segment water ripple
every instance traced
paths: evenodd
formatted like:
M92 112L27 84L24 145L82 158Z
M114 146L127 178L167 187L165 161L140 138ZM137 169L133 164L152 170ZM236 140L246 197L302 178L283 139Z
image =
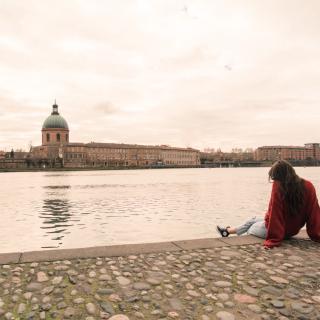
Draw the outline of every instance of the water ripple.
M8 252L24 250L36 250L41 248L82 247L133 242L145 242L164 241L214 236L214 225L218 223L237 224L254 215L263 215L267 207L271 186L267 179L268 168L255 168L221 169L207 169L149 170L52 173L37 172L33 173L9 173L1 176L1 184L6 188L0 192L0 203L2 223L0 225L0 252ZM314 182L319 195L320 179L320 168L297 168L298 174Z

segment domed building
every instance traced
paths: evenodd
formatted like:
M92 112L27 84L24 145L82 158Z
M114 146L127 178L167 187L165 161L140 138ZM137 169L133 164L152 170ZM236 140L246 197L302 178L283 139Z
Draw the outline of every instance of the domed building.
M196 166L200 165L199 151L191 148L176 148L164 145L158 146L143 145L116 143L69 143L69 127L67 122L59 113L58 106L55 102L52 108L52 112L45 120L42 127L42 146L32 147L31 152L34 166L51 167L79 168L138 167L155 167L159 166L182 167Z
M69 129L67 121L59 114L58 109L58 104L54 103L51 115L47 117L43 124L42 129L42 145L58 145L65 144L69 142Z
M63 152L63 148L69 143L69 127L67 121L59 114L58 107L57 103L55 102L52 107L52 111L50 115L46 118L42 126L42 145L40 146L32 147L31 153L33 159L36 159L48 165L52 165L52 163L62 163Z

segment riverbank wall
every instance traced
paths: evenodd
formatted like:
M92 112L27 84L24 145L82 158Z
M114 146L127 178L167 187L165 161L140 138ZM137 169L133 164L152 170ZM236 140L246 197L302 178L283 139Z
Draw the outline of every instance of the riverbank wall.
M159 166L155 167L149 166L128 166L120 167L122 166L114 167L59 167L31 167L21 166L23 167L19 167L13 168L15 167L1 168L0 166L0 173L3 172L41 172L64 171L98 171L121 170L134 170L159 169L177 169L196 168L200 168L203 166Z
M246 163L223 163L205 164L194 166L131 166L103 167L52 167L48 166L44 167L28 167L27 164L22 161L17 161L8 165L1 166L1 159L0 162L0 172L41 172L64 171L97 171L120 170L130 170L153 169L175 169L198 168L244 168L271 167L272 162ZM320 167L320 162L318 163L307 164L298 162L299 163L291 163L296 167Z
M210 239L201 239L148 244L142 244L89 248L10 253L0 255L0 319L82 319L86 320L103 319L117 320L156 319L168 320L173 319L222 320L251 319L255 320L290 319L320 319L319 251L320 245L307 239L303 232L295 238L284 242L281 247L266 251L262 245L262 240L251 236Z

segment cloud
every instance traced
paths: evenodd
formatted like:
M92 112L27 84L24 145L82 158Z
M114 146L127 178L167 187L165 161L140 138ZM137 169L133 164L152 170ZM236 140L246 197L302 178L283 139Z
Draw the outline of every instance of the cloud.
M220 147L227 150L233 147L256 147L263 144L299 144L317 140L320 92L319 87L320 23L317 15L320 5L318 1L311 0L306 3L296 0L253 2L249 0L232 1L186 0L152 2L145 0L111 1L59 0L55 2L31 0L27 3L16 0L2 0L0 15L0 127L0 149L13 145L17 147L25 146L27 138L39 144L42 121L50 114L53 101L57 99L60 113L68 121L72 141L114 141L130 143L167 144L180 146L209 147Z
M120 111L120 109L116 108L111 102L107 101L105 102L101 102L94 106L94 110L98 111L98 112L103 114L106 115L110 115L116 113Z

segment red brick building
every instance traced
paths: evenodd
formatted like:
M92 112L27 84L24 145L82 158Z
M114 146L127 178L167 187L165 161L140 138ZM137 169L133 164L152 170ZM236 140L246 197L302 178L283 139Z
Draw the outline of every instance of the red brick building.
M320 160L320 143L307 143L304 147L298 146L265 146L257 148L254 153L254 159L258 161L265 161L288 160Z

